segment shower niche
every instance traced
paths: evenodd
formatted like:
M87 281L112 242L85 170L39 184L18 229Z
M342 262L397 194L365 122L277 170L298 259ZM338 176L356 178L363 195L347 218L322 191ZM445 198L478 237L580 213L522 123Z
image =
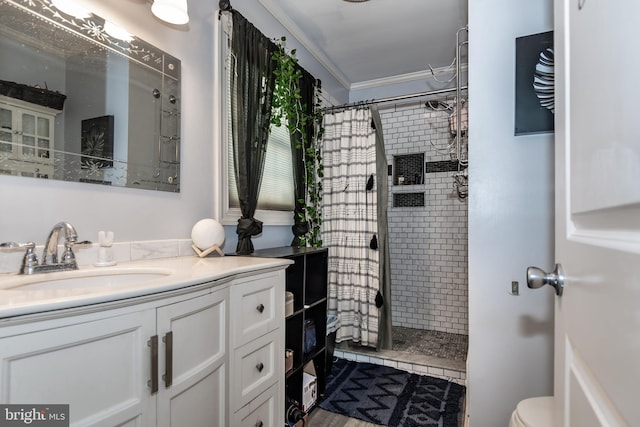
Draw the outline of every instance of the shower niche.
M424 183L424 153L413 153L415 154L397 155L393 156L393 181L394 185L419 185Z

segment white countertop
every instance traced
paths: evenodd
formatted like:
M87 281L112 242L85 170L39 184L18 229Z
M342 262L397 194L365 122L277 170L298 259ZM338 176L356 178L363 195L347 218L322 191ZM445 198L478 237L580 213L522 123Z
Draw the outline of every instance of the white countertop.
M79 266L79 270L68 272L42 273L28 276L15 274L0 274L0 319L22 315L83 306L131 298L179 289L228 277L237 274L252 272L289 265L291 261L286 259L233 256L199 258L195 256L178 257L126 262L110 267ZM28 280L55 280L83 276L109 274L110 269L120 274L162 271L170 274L139 281L111 286L83 287L75 287L67 289L48 289L46 284L40 285L38 289L20 289L19 285Z

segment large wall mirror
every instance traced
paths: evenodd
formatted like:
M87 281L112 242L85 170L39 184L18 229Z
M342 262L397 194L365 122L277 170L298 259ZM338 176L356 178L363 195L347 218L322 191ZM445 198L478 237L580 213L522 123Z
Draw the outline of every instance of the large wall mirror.
M87 10L78 7L70 0L0 0L0 139L0 173L29 177L178 192L180 180L180 61Z

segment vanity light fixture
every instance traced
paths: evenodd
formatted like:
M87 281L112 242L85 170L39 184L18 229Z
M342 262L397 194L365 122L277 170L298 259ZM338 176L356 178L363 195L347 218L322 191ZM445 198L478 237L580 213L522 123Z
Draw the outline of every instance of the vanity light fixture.
M73 0L52 0L51 3L55 8L64 13L70 16L72 16L78 19L85 19L91 17L91 12L80 4Z
M172 24L181 25L188 23L189 19L188 12L187 0L154 0L151 9L152 12L155 16L164 21Z
M129 42L133 40L134 36L122 27L116 25L109 21L105 20L104 31L111 36L117 39L121 40L125 42Z

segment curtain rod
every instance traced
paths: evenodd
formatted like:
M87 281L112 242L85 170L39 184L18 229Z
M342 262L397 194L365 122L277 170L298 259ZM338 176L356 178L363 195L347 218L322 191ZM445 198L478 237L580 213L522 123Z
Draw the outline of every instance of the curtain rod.
M443 89L425 92L382 98L378 99L374 99L348 103L341 105L328 107L324 108L324 112L331 112L335 110L346 109L353 107L369 105L390 102L414 98L428 96L443 94L457 91L457 88L446 88L448 89ZM468 86L464 86L459 89L462 90L466 90Z

